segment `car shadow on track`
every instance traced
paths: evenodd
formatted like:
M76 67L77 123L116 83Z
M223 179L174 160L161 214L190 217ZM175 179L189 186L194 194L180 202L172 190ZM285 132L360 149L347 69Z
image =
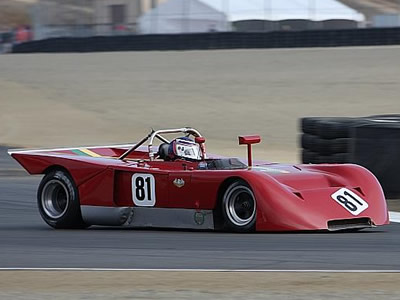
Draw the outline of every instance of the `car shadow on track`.
M352 230L330 231L326 230L304 231L292 231L278 232L274 231L258 232L240 233L221 230L203 230L187 229L165 228L140 228L124 227L94 226L84 230L87 231L129 231L129 230L141 232L173 232L180 233L178 232L189 233L207 233L240 235L282 235L305 234L309 235L322 234L361 234L380 233L384 233L385 231L381 229L374 229Z

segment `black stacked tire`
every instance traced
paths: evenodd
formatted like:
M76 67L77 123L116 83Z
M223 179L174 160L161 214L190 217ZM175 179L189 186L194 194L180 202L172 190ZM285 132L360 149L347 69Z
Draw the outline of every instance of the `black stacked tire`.
M301 147L310 151L324 155L329 155L339 153L345 153L349 152L350 145L351 139L347 138L325 139L315 135L312 135L305 133L301 135L300 140Z
M339 118L327 117L307 117L301 119L300 125L303 133L300 138L300 142L302 150L302 163L314 163L318 164L323 163L342 163L349 162L350 160L352 126L356 122L357 118L337 117Z
M318 117L306 117L301 119L301 126L302 132L312 135L317 135L318 133L318 125L321 120L327 119L328 118Z
M378 179L381 184L387 198L400 199L400 180L398 175L400 167L400 115L377 115L367 117L362 124L354 129L353 162L363 166L370 170Z
M312 151L307 149L303 149L302 152L302 162L307 164L312 163L317 163L318 155L318 153Z
M375 115L357 118L339 117L310 117L302 118L300 122L302 133L300 139L302 162L318 164L327 163L354 163L365 167L375 174L382 186L386 195L393 198L400 197L400 182L397 178L397 174L400 167L400 114L393 114L389 115Z

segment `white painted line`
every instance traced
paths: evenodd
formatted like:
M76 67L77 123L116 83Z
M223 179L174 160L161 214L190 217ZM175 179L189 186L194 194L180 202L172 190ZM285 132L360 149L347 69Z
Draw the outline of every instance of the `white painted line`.
M335 51L358 50L373 50L385 48L386 49L399 49L399 45L382 45L380 46L352 46L330 47L322 47L300 48L280 48L276 49L272 48L258 49L231 49L223 50L225 49L215 50L216 51L224 52L231 51L254 51L252 52L258 51L283 52L281 51L288 52L293 52L324 51ZM200 51L202 50L197 50Z
M396 223L400 223L400 212L389 212L389 220L392 222Z
M400 273L400 270L335 270L327 270L307 269L303 270L299 269L288 270L272 269L162 269L148 268L150 269L142 268L125 268L127 269L119 268L30 268L8 267L6 268L0 268L0 271L84 271L101 271L124 272L142 272L146 271L163 272L239 272L248 273L252 272L265 273L276 273L280 272L287 273Z

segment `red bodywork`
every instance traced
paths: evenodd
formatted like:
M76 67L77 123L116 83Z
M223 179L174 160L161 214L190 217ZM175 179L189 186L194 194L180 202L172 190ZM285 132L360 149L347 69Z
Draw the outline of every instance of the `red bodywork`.
M388 224L388 214L385 198L378 180L367 170L357 165L291 165L261 162L255 163L253 167L231 170L203 170L198 167L203 162L149 160L149 152L143 147L134 151L124 160L117 159L129 148L115 146L51 150L13 151L9 153L31 174L43 174L53 168L61 168L68 171L78 188L81 205L112 207L133 207L132 194L132 175L139 173L152 174L156 182L155 192L157 200L155 208L174 208L204 210L215 210L228 183L239 178L247 182L253 191L257 202L256 221L256 231L266 231L320 230L328 229L328 222L368 218L373 226ZM331 195L343 187L347 188L368 202L368 208L358 215L354 216L332 199ZM178 178L186 182L183 187L178 187L173 183ZM256 142L260 141L242 139L243 143Z

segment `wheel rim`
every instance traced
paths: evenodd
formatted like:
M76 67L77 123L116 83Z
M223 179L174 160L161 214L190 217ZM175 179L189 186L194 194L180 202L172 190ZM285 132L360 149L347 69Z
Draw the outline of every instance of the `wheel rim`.
M226 196L225 206L225 210L230 221L234 224L238 226L245 226L251 223L254 218L256 211L256 202L254 196L252 192L248 187L242 186L237 186L230 190Z
M41 195L41 199L42 207L45 213L50 217L55 219L63 216L66 212L68 207L69 201L69 195L68 190L64 183L58 180L53 179L46 183L44 187Z

